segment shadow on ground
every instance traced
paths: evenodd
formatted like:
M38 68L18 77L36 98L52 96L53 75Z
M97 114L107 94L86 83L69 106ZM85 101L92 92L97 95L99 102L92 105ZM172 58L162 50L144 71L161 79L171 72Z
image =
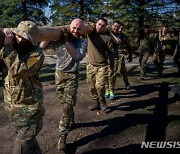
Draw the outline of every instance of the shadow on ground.
M176 100L169 99L168 96L169 87L168 83L161 83L159 89L159 96L156 101L155 103L152 101L155 105L154 112L153 114L126 114L122 117L118 117L101 121L96 122L80 123L79 122L78 127L94 127L105 126L105 128L101 131L82 138L74 142L67 145L67 149L71 149L66 153L69 154L75 154L78 147L82 146L88 143L97 139L112 135L115 135L133 126L135 126L139 124L147 124L146 135L144 141L165 141L166 133L166 128L168 124L172 121L176 120L180 120L180 116L175 116L169 115L168 117L168 104L177 102L176 101ZM105 148L103 149L94 149L90 151L84 152L85 154L104 153L114 154L115 153L122 154L127 153L147 153L156 152L160 151L161 152L165 151L165 149L153 149L155 150L147 149L140 149L141 145L137 144L132 144L116 149ZM177 152L176 149L170 149L171 151L169 152ZM137 110L137 107L133 107L134 109L136 108Z

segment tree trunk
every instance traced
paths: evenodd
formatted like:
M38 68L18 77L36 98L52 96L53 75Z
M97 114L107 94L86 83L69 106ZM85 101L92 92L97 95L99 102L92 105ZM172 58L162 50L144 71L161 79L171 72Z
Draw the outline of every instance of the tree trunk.
M60 30L62 27L70 29L68 27L70 26L66 25L65 26L61 26L51 27L46 26L38 27L38 32L36 36L33 36L36 38L37 42L46 41L51 41L59 39L61 36L61 30ZM4 42L4 38L5 36L3 32L3 28L0 28L0 50L3 46Z

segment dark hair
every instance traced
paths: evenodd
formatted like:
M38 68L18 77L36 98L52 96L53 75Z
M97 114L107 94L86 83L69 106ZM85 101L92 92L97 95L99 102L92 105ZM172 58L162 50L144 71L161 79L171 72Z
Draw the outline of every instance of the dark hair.
M119 24L119 25L124 27L124 24L121 22L117 20L116 20L112 23L114 24L115 23Z
M169 29L169 26L168 25L164 25L163 27Z
M104 18L102 17L97 20L97 21L101 20L106 23L106 26L108 24L107 20Z

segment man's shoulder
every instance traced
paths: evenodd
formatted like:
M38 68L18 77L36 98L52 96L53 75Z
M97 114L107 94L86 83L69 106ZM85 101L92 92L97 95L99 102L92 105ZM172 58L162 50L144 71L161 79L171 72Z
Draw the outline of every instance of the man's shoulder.
M111 37L109 35L105 34L101 34L100 36L104 39L107 40L111 40Z

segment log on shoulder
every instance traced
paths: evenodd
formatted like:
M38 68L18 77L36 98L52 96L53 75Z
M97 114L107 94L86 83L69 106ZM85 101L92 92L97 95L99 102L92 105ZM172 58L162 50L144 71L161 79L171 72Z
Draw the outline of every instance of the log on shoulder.
M36 35L34 36L37 41L37 42L46 41L51 41L59 39L61 36L61 28L65 28L69 29L69 25L65 25L63 26L57 26L53 27L47 26L40 26L38 27L38 31ZM0 28L0 50L3 46L4 42L4 38L5 36L3 32L3 28Z

